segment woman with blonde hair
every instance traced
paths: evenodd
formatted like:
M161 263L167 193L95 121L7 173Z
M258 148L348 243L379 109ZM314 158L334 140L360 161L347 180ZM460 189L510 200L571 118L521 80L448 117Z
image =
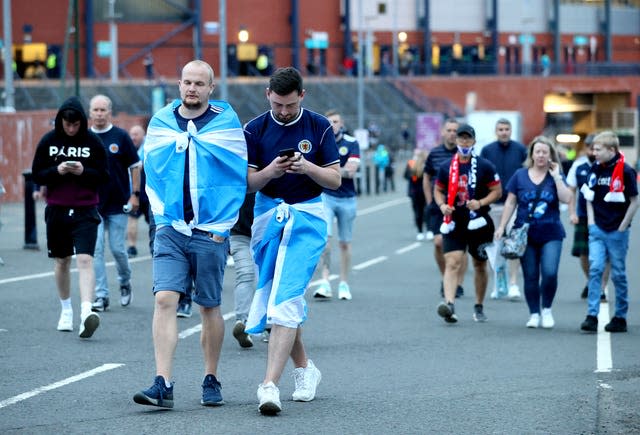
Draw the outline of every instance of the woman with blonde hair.
M568 203L572 195L563 178L557 150L552 140L544 136L537 136L530 142L525 167L517 170L506 186L508 194L503 213L495 233L496 240L503 237L507 223L517 208L514 229L529 223L527 245L524 255L520 260L524 279L524 291L530 314L529 321L525 324L529 328L552 328L555 324L552 314L551 308L557 289L557 281L562 241L566 235L560 219L560 202Z

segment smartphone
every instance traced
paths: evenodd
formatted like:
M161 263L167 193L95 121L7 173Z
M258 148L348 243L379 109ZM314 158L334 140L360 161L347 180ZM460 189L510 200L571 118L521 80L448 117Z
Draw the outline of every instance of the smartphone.
M66 161L65 164L67 166L77 166L79 162L77 161Z
M283 149L278 152L278 156L281 157L285 157L290 158L294 157L295 153L295 149L291 148L286 148L288 149Z

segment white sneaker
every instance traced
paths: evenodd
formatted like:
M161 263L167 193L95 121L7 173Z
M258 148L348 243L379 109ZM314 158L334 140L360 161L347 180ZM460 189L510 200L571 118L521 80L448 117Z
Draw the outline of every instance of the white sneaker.
M257 395L259 402L259 411L263 414L273 415L281 411L282 408L279 396L279 388L272 382L265 384L260 384L257 391Z
M420 232L416 235L416 241L423 241L425 240L425 236L424 233Z
M296 368L293 373L295 384L295 390L292 395L293 401L301 401L305 402L312 401L315 397L317 387L321 380L321 373L310 359L307 359L307 368Z
M62 310L60 316L57 328L58 331L73 331L73 310Z
M329 281L323 279L314 293L314 297L317 298L331 298L332 296L332 292L331 287Z
M340 300L352 300L352 296L351 294L349 285L345 282L343 281L339 283L338 292L338 296Z
M100 318L98 314L94 312L90 312L87 316L82 318L80 323L79 336L82 338L90 338L98 327L100 323Z
M536 313L532 314L531 314L529 321L526 323L526 327L529 328L538 328L540 325L540 314Z
M541 314L541 324L542 328L546 328L548 329L553 328L555 324L551 308L543 308Z
M427 231L426 234L426 240L430 241L434 239L434 233L431 231Z
M521 298L521 294L518 285L514 284L509 287L507 297L508 295L509 300L514 301L519 301Z

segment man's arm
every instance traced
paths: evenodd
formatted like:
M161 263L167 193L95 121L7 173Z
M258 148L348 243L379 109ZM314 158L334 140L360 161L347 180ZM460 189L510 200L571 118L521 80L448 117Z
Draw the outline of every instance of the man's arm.
M432 184L429 174L425 173L423 173L423 179L422 179L424 195L425 195L426 204L429 205L433 201Z
M634 196L630 198L630 202L624 217L617 231L625 231L629 226L640 204L638 202L638 196Z
M569 188L572 193L572 195L569 201L568 208L569 206L569 215L570 221L573 225L577 224L579 220L576 211L576 207L577 197L578 193L576 188L571 186L569 186Z

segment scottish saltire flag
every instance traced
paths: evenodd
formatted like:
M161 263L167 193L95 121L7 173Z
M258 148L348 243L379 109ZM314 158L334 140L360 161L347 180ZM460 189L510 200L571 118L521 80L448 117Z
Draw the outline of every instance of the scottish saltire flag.
M246 333L257 334L265 330L267 324L277 324L295 329L307 319L307 309L304 294L327 240L327 226L324 216L322 200L320 196L307 201L290 205L279 199L273 199L258 192L256 196L252 234L251 247L258 272L258 282L245 329Z
M220 111L218 115L198 131L194 123L189 120L186 133L180 129L174 115L174 110L182 102L178 98L156 113L150 121L144 146L144 165L146 176L146 190L157 226L169 225L185 235L191 235L191 229L195 228L225 236L236 221L246 192L247 153L243 130L237 115L228 103L221 101L212 101L210 110ZM187 147L189 160L189 180L191 200L195 217L192 222L185 222L183 208L183 180Z

